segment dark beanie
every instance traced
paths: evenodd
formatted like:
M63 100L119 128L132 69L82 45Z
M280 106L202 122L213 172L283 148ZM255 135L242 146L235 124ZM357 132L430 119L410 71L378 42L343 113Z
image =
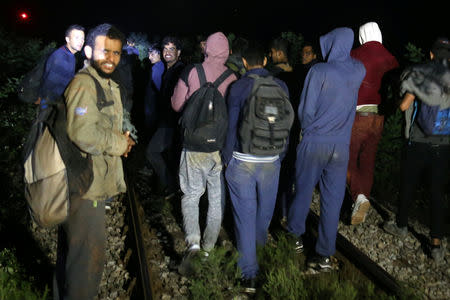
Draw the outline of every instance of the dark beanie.
M434 55L436 59L450 59L450 44L448 39L444 37L441 37L436 39L431 48L431 51Z

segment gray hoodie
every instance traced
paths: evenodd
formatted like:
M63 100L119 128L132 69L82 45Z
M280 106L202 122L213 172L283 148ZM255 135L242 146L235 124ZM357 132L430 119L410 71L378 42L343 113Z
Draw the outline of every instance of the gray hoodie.
M443 65L438 62L432 61L426 64L417 65L407 69L403 73L401 77L401 94L408 92L415 95L417 100L419 100L431 106L439 105L442 110L450 107L450 71L447 66ZM414 105L411 105L405 112L406 125L405 128L405 134L406 138L410 138L410 131L412 115L414 110ZM414 136L420 139L426 136L415 126L414 129ZM438 137L438 140L442 140L442 137Z

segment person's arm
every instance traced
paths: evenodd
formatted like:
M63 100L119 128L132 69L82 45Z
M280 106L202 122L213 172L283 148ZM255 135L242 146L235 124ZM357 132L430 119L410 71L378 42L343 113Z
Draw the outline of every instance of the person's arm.
M414 101L415 97L415 95L407 92L401 102L399 107L401 111L406 111Z
M113 156L120 156L126 154L130 149L131 141L127 134L112 129L113 127L112 120L100 112L97 107L97 95L95 85L91 78L85 78L85 76L77 76L70 84L65 93L67 112L67 133L69 137L82 151L95 155L107 154Z
M179 79L177 84L175 87L174 92L171 98L172 109L173 108L177 113L181 110L187 99L187 95L189 90L188 86L186 86L185 82L181 79Z
M160 91L162 82L162 75L164 72L164 65L162 61L159 61L153 65L152 70L152 80L157 90Z
M228 95L227 99L228 117L228 124L227 135L225 145L222 151L222 155L225 165L227 165L231 159L234 148L237 141L237 137L239 117L241 108L241 103L243 96L243 94L248 95L241 86L239 80L238 83L233 85L230 89Z
M298 110L298 115L300 123L303 128L307 127L313 120L316 112L316 108L317 100L319 96L321 89L322 83L317 73L311 68L306 77L303 90L301 94Z
M64 92L65 89L74 75L75 62L73 60L73 66L71 66L72 61L68 61L63 52L59 51L55 51L48 59L46 63L45 72L42 79L42 83L40 91L40 98L49 101L55 101L57 97L61 96Z

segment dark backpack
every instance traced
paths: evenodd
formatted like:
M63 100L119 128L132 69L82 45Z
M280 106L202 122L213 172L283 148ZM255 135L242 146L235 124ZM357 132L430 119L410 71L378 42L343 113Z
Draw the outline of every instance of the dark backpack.
M262 156L271 156L279 154L283 151L287 143L291 126L292 126L294 118L294 114L292 106L286 93L274 80L272 76L262 77L254 74L248 76L254 79L252 91L244 106L242 113L242 119L239 130L239 135L243 153Z
M49 57L56 49L50 49L40 57L37 63L33 69L26 73L19 83L17 93L19 100L26 103L33 103L37 101L39 96L39 92L47 60Z
M93 179L92 159L90 155L83 156L79 148L67 137L66 126L67 119L65 103L62 95L59 100L52 104L45 110L40 113L31 128L24 146L24 158L23 162L24 170L25 196L32 219L42 227L52 227L65 221L70 214L70 203L71 199L82 197L88 191ZM97 96L97 106L100 110L115 103L112 101L108 101L100 84L90 73L84 73L95 81Z
M220 150L224 147L228 124L228 116L226 102L224 98L218 89L221 83L233 73L229 68L223 73L212 83L206 81L206 76L201 64L196 64L195 67L199 76L200 88L191 95L187 101L180 120L180 123L183 130L183 147L188 150L200 152L212 152Z

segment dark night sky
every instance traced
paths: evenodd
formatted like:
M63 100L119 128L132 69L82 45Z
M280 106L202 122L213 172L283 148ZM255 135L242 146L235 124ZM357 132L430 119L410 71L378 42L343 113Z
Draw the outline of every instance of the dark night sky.
M114 1L47 1L1 0L1 21L7 29L63 43L63 34L66 27L75 22L88 28L104 22L115 24L126 33L133 32L146 32L150 38L156 35L161 36L169 33L183 35L221 31L225 33L231 32L261 39L268 39L283 31L293 31L301 33L309 40L316 39L321 35L337 27L346 26L353 28L356 34L359 26L368 21L378 22L383 34L383 42L394 54L402 49L407 41L427 49L437 35L449 35L448 9L444 9L443 1L422 1L422 6L409 4L414 1L395 0L351 1L287 1L273 0L263 6L263 1L230 0L226 1L202 0L122 1L118 4ZM31 17L27 24L18 23L17 15L20 9L28 11Z

